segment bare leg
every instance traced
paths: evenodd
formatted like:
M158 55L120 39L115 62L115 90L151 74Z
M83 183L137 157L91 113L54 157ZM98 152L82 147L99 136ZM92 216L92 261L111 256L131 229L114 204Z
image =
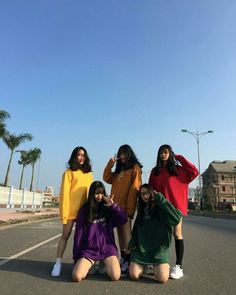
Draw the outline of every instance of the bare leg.
M73 220L69 220L68 223L63 225L62 230L62 234L58 243L56 264L55 263L51 272L51 276L55 277L60 276L61 270L61 260L63 256L65 249L73 227Z
M127 223L125 223L125 224L121 226L121 229L124 241L124 249L128 249L128 245L131 238L131 220L129 217Z
M57 258L62 258L67 244L67 242L71 234L73 226L74 221L73 220L69 220L67 224L63 224L62 230L62 234L58 244L57 253Z
M87 275L89 270L92 266L95 263L91 259L92 263L87 259L86 258L82 258L78 260L75 265L72 273L72 277L75 282L79 282L83 280Z
M129 242L131 238L131 219L129 218L127 222L123 225L117 228L119 242L120 248L120 250L127 249L128 247Z
M117 227L118 240L119 242L120 251L124 249L125 249L125 245L123 236L121 227Z
M111 257L108 257L103 261L106 266L107 270L107 274L113 282L119 280L121 273L120 265L119 262L118 257L114 256L109 256Z
M183 239L182 228L182 217L181 220L174 228L174 231L173 232L175 240L179 240Z
M130 277L132 280L139 280L143 273L144 267L143 265L133 262L131 262L129 267L129 271Z
M155 278L159 283L163 284L167 282L169 278L169 273L170 267L168 263L164 263L157 266L154 266L154 274Z

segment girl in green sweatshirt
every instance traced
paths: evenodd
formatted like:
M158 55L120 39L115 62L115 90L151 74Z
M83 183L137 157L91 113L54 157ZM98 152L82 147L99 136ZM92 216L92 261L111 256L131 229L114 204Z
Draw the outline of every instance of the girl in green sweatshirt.
M176 225L180 222L182 216L179 210L175 209L171 203L160 193L155 192L149 184L143 184L140 188L138 200L138 212L132 232L132 237L130 241L129 246L131 253L131 261L129 271L131 279L137 280L142 276L145 265L153 265L155 279L160 283L166 283L169 278L169 248L171 243L172 233L172 227Z

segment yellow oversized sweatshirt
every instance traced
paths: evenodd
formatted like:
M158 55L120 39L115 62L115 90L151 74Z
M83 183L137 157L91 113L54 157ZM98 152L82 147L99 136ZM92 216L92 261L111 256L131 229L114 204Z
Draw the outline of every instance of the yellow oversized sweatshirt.
M127 214L129 216L133 216L135 212L137 200L137 196L139 189L141 185L141 169L139 165L135 165L133 168L120 173L116 173L112 172L112 168L114 164L111 158L104 170L103 177L104 181L112 185L111 191L111 195L114 195L114 202L118 203L121 207Z
M81 170L73 171L71 169L67 169L63 174L60 193L60 201L59 199L60 207L59 205L60 211L60 218L63 224L67 224L68 220L72 220L76 218L78 211L84 204L87 199L88 195L89 188L93 180L93 176L92 172L87 173L83 173Z

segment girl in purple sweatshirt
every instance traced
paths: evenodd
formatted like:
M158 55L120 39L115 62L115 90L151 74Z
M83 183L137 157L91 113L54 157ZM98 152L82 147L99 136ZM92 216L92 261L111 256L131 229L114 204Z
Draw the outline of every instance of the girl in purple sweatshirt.
M78 282L85 278L89 271L96 261L103 261L107 269L107 273L111 280L119 280L121 271L118 256L118 251L116 245L113 231L114 227L121 226L127 222L127 216L123 210L113 201L113 197L107 197L104 185L101 181L94 181L91 185L89 191L88 199L84 206L79 210L76 221L76 226L74 238L73 252L74 266L72 274L73 280Z

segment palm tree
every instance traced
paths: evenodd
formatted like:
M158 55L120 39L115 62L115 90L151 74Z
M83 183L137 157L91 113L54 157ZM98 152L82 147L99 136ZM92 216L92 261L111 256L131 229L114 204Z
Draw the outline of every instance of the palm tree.
M13 134L8 133L10 132L5 132L5 133L3 136L3 140L7 146L10 150L10 156L7 170L5 179L4 184L5 187L8 186L9 175L12 159L14 151L19 145L28 140L31 141L33 138L34 137L30 134L26 133L17 135Z
M29 151L20 150L22 151L17 151L15 152L19 152L21 153L21 157L19 161L18 162L19 165L22 165L22 169L21 174L19 187L20 191L22 188L23 176L25 167L30 164L30 155Z
M34 190L33 189L34 173L35 168L35 164L40 158L41 154L41 150L39 148L35 148L29 151L29 157L30 163L32 167L32 173L31 178L30 191Z
M10 118L10 114L6 111L2 110L0 110L0 138L4 135L6 131L5 126L5 119Z

